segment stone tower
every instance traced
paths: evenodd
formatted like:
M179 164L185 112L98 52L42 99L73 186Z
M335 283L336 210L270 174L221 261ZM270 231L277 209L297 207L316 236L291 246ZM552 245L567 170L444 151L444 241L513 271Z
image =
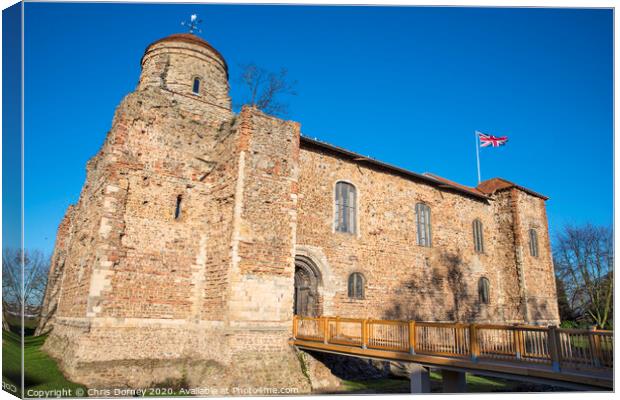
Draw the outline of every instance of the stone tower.
M271 117L247 106L237 115L232 114L228 86L228 70L224 58L207 42L191 34L175 34L148 45L141 62L142 71L136 91L125 97L116 110L113 124L100 151L88 163L86 180L78 202L69 208L58 230L40 331L52 330L43 348L58 360L67 377L90 387L147 386L171 380L185 380L192 386L226 389L250 387L295 387L304 392L309 387L293 349L288 344L292 317L299 144L299 124Z
M231 107L228 82L228 67L222 55L207 42L191 34L175 34L159 40L151 44L146 50L141 62L142 70L139 83L138 90L143 90L149 87L157 87L177 93L195 97L226 110L230 111ZM199 81L198 90L194 91L193 85L195 80Z

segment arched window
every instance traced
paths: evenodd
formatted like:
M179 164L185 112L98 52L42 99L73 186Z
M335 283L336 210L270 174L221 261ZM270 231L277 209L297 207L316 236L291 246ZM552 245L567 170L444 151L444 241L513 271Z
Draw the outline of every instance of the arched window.
M345 182L337 182L335 192L335 231L356 234L356 189L352 184Z
M416 212L417 234L417 245L429 247L431 246L431 222L430 207L423 203L417 203L415 208Z
M200 78L196 77L195 77L193 81L192 92L195 94L199 94L200 90L200 86L201 82Z
M175 220L177 220L181 217L182 207L182 197L183 196L179 195L176 200L176 204L174 216Z
M364 297L364 276L360 273L356 272L349 275L348 284L348 298L363 299Z
M483 227L482 223L479 219L475 219L473 222L473 231L474 247L476 252L479 253L483 253L484 251L483 232Z
M529 232L529 240L530 252L531 256L536 257L538 257L539 252L538 251L538 246L537 231L534 229L530 229Z
M479 301L483 304L489 304L490 300L490 285L489 280L485 277L481 277L479 280L478 290L479 292Z

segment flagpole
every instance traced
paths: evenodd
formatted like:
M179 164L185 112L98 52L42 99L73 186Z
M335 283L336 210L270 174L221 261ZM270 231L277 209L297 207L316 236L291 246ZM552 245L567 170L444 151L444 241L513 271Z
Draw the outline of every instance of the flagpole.
M476 130L475 133L475 142L476 150L477 164L477 168L478 184L482 183L481 182L480 162L479 151L478 134Z

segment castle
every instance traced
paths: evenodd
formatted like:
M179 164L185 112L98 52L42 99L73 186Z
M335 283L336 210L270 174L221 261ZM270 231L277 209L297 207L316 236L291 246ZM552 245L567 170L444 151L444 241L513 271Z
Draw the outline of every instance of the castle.
M100 151L88 162L86 180L77 204L70 206L59 227L49 275L40 331L52 330L43 348L59 362L67 377L93 387L150 385L172 379L183 379L194 385L298 387L307 391L308 383L289 341L293 314L373 318L544 324L559 322L544 195L497 177L470 188L434 175L410 172L301 135L300 124L267 115L252 107L245 107L237 114L232 113L226 60L209 43L191 34L174 34L148 45L141 62L142 71L137 88L118 105L111 129Z

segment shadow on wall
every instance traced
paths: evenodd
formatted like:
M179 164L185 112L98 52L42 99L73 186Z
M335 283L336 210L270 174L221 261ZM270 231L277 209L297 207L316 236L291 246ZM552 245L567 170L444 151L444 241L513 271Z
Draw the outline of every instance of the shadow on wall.
M390 374L389 362L359 358L355 357L318 352L310 351L305 350L309 355L326 366L331 372L335 376L340 379L349 380L360 380L379 379L388 377Z
M533 321L538 321L542 320L544 321L555 320L556 317L550 308L547 299L532 299L530 298L528 302L529 311L530 319Z
M522 320L524 307L523 298L515 299L516 304L507 304L502 311L499 307L487 306L480 302L478 291L478 277L467 277L469 266L465 265L460 251L443 251L432 259L427 258L425 262L425 268L421 270L415 278L404 283L394 291L390 301L391 306L382 316L386 319L432 321L470 322L484 320L496 321L511 320ZM549 299L529 298L528 303L528 308L530 323L552 321L556 319L553 308Z
M454 321L467 322L475 320L481 316L481 305L478 299L477 285L471 288L472 282L465 277L464 270L465 266L460 252L443 251L433 260L426 258L425 269L419 273L418 277L405 283L395 291L391 301L392 306L384 314L384 318L389 319L427 321ZM495 317L489 314L490 319ZM439 265L433 268L433 264Z

